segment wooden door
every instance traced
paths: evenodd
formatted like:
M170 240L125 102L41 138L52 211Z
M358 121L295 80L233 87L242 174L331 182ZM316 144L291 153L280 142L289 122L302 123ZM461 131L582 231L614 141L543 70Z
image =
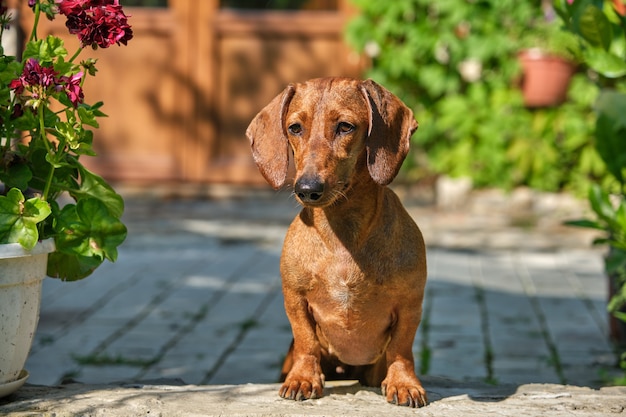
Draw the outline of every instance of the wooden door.
M95 133L96 158L84 158L87 166L109 179L135 182L182 181L251 184L264 182L252 161L245 130L253 116L289 83L322 76L339 75L359 76L360 58L348 50L343 41L343 27L351 12L346 0L306 0L299 10L268 10L250 9L250 4L267 4L267 1L207 0L128 0L123 3L166 7L124 7L135 36L126 46L113 46L105 50L84 51L80 58L96 57L99 71L95 78L86 80L85 93L87 102L104 101L103 111L109 115ZM63 15L52 22L43 21L40 36L51 33L63 38L69 51L74 51L79 44L66 30ZM32 14L23 0L22 24L28 27ZM276 4L303 0L272 0Z

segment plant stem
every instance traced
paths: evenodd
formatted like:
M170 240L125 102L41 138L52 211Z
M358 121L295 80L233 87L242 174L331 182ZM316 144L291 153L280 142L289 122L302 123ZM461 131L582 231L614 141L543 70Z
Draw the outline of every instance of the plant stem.
M40 6L40 2L36 0L34 11L34 22L32 30L29 38L29 42L37 40L37 29L41 11Z
M82 47L79 47L72 57L69 60L69 62L73 62L75 58L76 59L79 56L83 49Z
M42 198L44 201L48 201L47 200L50 190L54 174L55 168L54 166L51 166L49 174L46 183L43 193Z
M43 142L46 149L47 153L50 154L51 152L50 144L48 143L45 131L44 108L44 107L41 102L37 108L38 112L39 126L39 140L40 138Z
M46 135L45 131L44 114L44 106L40 105L38 108L38 115L40 127L39 128L39 134L40 138L43 142L48 154L51 155L51 146L48 141ZM54 165L51 164L50 169L43 192L42 198L45 202L49 195L55 169Z

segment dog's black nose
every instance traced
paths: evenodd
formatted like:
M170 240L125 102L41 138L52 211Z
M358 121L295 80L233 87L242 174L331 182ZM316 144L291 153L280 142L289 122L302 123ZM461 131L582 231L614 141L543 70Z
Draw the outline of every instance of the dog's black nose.
M324 184L318 177L313 177L303 176L296 181L294 188L294 190L297 196L303 203L314 202L319 200L322 196L324 192Z

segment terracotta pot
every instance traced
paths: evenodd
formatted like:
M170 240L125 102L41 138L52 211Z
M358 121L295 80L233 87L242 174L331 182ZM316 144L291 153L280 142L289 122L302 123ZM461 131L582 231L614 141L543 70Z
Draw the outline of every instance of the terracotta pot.
M570 81L575 69L575 64L564 58L558 56L545 53L538 49L529 49L521 52L518 56L523 69L522 90L526 107L547 107L559 105L566 100Z
M20 386L26 379L27 374L23 368L30 350L39 317L42 282L46 275L47 260L48 254L54 250L54 242L52 238L37 244L33 250L29 251L24 250L19 244L0 244L0 396L7 395Z

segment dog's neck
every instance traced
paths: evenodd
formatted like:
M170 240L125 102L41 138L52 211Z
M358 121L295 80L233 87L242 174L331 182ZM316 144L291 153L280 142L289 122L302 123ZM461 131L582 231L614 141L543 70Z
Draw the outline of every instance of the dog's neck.
M324 237L326 242L331 242L336 239L340 240L343 246L357 247L362 245L375 228L379 226L382 212L385 187L378 185L367 175L356 180L346 191L343 196L329 206L320 208L306 207L301 211L302 220L313 227Z

